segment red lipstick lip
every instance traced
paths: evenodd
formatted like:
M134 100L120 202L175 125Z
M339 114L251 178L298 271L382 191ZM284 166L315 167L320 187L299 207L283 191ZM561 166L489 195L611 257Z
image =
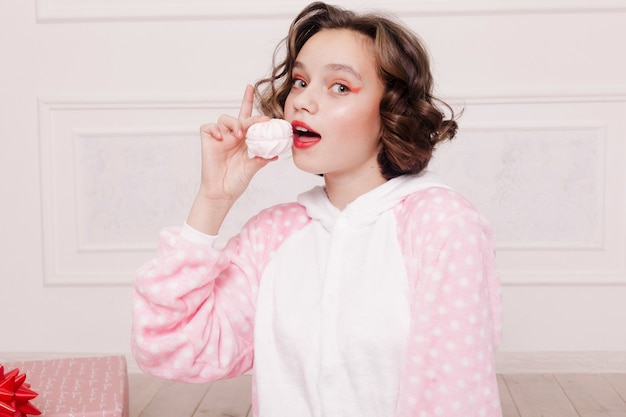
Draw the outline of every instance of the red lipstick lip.
M310 128L307 124L301 121L292 121L294 147L300 149L304 149L309 148L313 146L318 143L321 139L321 135L314 130ZM309 133L310 131L314 136L302 135L300 131L296 128L306 129Z
M292 127L295 135L297 133L297 129L299 127L305 129L310 132L315 134L318 135L318 133L311 128L305 123L301 121L297 120L294 120L292 123Z

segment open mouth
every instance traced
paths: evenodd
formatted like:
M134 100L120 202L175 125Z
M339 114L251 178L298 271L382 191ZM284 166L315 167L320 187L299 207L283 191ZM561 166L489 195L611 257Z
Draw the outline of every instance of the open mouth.
M292 124L293 128L293 132L294 146L297 148L307 148L313 146L321 140L321 135L313 130L305 124L295 120Z

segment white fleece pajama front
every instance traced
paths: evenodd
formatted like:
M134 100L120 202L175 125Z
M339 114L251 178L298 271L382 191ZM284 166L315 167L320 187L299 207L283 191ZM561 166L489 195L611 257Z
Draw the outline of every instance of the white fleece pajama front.
M500 338L500 295L490 229L470 203L440 183L432 173L417 176L400 176L365 194L340 211L332 206L321 186L299 196L298 202L272 207L255 216L221 251L190 237L190 230L169 229L162 231L158 257L142 267L136 277L133 304L133 353L145 373L186 382L201 382L237 376L253 368L253 405L257 417L393 417L501 417L493 357Z

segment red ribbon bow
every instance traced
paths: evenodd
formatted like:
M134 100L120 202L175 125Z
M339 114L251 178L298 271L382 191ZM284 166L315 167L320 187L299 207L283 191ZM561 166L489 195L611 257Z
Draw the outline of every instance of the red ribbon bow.
M34 391L30 389L30 384L25 383L26 374L19 374L19 369L15 369L9 372L5 375L4 370L4 366L0 364L0 417L26 417L27 414L36 415L40 415L41 411L28 402L39 395Z

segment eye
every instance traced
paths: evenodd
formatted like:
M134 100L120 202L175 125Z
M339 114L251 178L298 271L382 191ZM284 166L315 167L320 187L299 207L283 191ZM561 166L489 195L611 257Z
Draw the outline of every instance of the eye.
M292 81L292 87L295 88L304 88L308 85L307 84L304 80L298 78L294 78Z
M332 91L339 94L346 94L350 92L351 91L349 87L344 84L340 83L335 83L331 88Z

